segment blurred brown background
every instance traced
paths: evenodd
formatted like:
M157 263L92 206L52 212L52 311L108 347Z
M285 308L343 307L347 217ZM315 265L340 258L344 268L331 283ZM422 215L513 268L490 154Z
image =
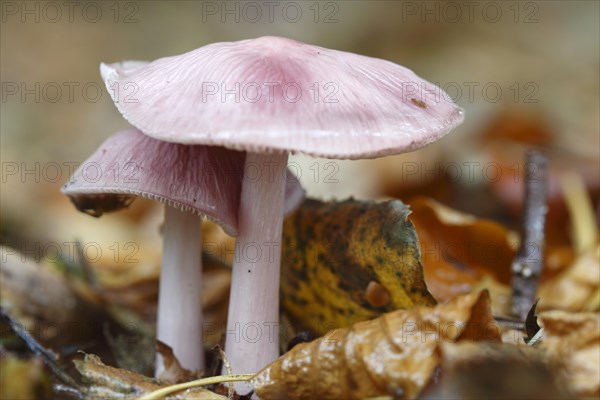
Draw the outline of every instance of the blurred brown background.
M600 9L597 1L484 2L404 1L275 1L271 2L207 1L76 1L72 2L2 1L0 38L2 95L0 118L2 175L1 210L2 241L43 247L47 241L56 241L66 252L72 240L99 244L103 257L121 263L130 240L140 244L140 264L160 252L159 240L160 210L138 200L130 211L95 219L77 212L59 191L75 164L83 161L109 136L127 125L116 110L99 76L99 63L131 59L147 60L182 53L212 42L237 40L267 35L281 35L318 45L383 58L409 67L428 80L440 84L466 111L466 123L444 139L416 153L368 161L329 161L300 157L291 159L301 165L302 180L311 195L327 198L399 196L423 192L471 213L501 219L510 225L511 205L520 204L519 190L524 148L532 144L547 148L556 169L582 171L591 192L597 191L600 147L599 123ZM142 211L154 217L138 219ZM118 241L121 254L110 245ZM94 258L92 245L88 258ZM503 203L499 211L494 202Z

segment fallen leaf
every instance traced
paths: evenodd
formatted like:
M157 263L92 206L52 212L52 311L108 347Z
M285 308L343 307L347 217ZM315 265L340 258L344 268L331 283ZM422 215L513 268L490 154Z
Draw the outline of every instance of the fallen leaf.
M78 360L74 361L76 367L88 385L86 389L86 398L91 399L103 398L106 399L119 399L139 397L169 385L158 384L155 380L124 369L120 369L103 364L99 357L91 354L86 354L83 360ZM228 398L207 390L202 388L194 388L166 397L168 399L189 399L212 400L224 400Z
M507 316L511 315L511 289L509 285L500 283L490 276L485 274L478 282L474 283L470 290L473 292L477 292L485 289L489 291L492 302L492 306L491 304L493 314L497 316Z
M408 201L412 211L410 218L414 225L418 235L421 252L421 261L424 267L425 281L434 298L439 301L444 301L457 295L470 292L480 280L487 276L502 285L509 285L511 277L511 266L517 245L516 235L504 227L492 221L478 218L449 208L431 199L423 197L415 197Z
M282 398L295 399L317 398L322 399L356 399L375 396L389 395L400 398L415 398L429 381L440 360L436 350L440 342L468 340L475 341L500 341L500 330L493 319L490 309L490 298L486 291L458 297L445 304L441 304L434 307L416 306L412 309L392 311L373 320L360 322L349 328L334 330L312 342L298 344L287 353L258 373L252 381L256 394L265 400Z
M126 369L142 374L153 374L155 361L155 344L156 340L154 332L147 326L134 314L125 310L113 308L112 316L120 315L118 320L122 329L115 334L105 325L103 332L107 342L110 351L114 358L115 366Z
M539 310L549 310L556 309L576 311L597 311L598 303L593 301L600 285L600 244L599 244L579 255L572 264L557 275L545 282L542 282L538 290L538 296L540 297Z
M183 368L173 353L172 348L161 341L157 341L157 352L162 356L164 368L159 378L160 382L163 383L173 384L178 383L185 382L199 378L199 374L195 372Z
M577 313L556 310L538 313L538 321L545 331L540 346L546 351L553 362L562 373L572 390L580 397L600 397L600 315L596 313Z
M318 336L334 328L346 327L356 322L372 318L389 311L408 308L418 305L432 305L436 302L428 291L424 281L417 239L413 225L407 218L410 212L407 206L398 200L382 202L348 200L341 202L323 202L308 198L297 211L285 220L283 235L281 286L281 302L283 310L292 321L299 324L302 329L312 330Z
M563 389L541 354L530 347L519 347L506 344L483 342L442 342L439 348L441 360L441 377L439 382L431 387L422 395L422 399L484 399L488 398L507 399L537 399L541 400L572 397L572 395Z

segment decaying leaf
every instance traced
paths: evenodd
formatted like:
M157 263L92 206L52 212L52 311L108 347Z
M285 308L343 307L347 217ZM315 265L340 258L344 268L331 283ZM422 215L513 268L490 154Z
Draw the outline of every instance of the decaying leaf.
M157 351L162 356L164 368L159 378L160 382L172 384L184 382L200 378L199 374L188 370L182 367L175 356L171 347L160 341L157 341Z
M551 359L563 374L571 389L580 397L598 397L600 393L600 315L596 313L575 313L556 310L538 313L538 320L544 329L544 335L540 345L547 353Z
M408 201L412 212L409 219L414 223L418 235L427 287L437 301L444 301L457 295L470 292L482 278L487 276L504 285L509 285L511 276L510 268L516 247L516 236L504 227L490 220L478 219L473 216L453 210L431 199L423 197L415 197Z
M542 282L538 292L540 298L539 309L544 310L558 309L576 311L588 310L589 311L597 311L600 305L593 300L600 285L600 244L599 244L579 255L575 261L563 271L546 282Z
M90 399L102 398L105 399L127 399L144 395L169 385L160 385L155 380L124 369L119 369L103 364L99 357L87 353L82 361L76 359L75 364L77 369L81 374L88 385L86 389L86 397ZM225 400L228 398L202 388L194 388L167 397L167 399L189 399L212 400Z
M294 214L287 218L284 225L281 288L281 304L288 317L302 327L320 335L333 328L346 327L353 323L371 318L392 310L409 308L415 305L432 305L436 302L428 291L424 281L417 239L413 225L407 218L410 212L407 206L397 200L378 203L349 200L341 202L324 202L308 199Z
M111 307L112 316L118 316L117 320L120 327L124 328L113 334L107 325L104 326L103 333L110 351L114 358L115 366L133 371L144 375L148 375L152 374L154 370L155 354L155 345L156 339L153 331L134 313L121 308Z
M442 361L440 382L423 395L423 399L506 399L560 399L573 397L568 392L564 390L545 361L543 356L530 347L519 347L506 344L483 342L442 342L439 350Z
M398 398L415 398L428 382L439 362L439 356L436 350L440 343L445 341L454 342L463 340L480 341L500 341L500 331L491 314L489 294L484 291L458 297L445 304L441 304L434 307L417 306L407 310L399 310L385 314L373 320L360 322L347 329L337 329L312 342L298 344L289 352L258 373L252 381L256 392L262 399L305 399L309 398L328 399L352 399L388 395Z

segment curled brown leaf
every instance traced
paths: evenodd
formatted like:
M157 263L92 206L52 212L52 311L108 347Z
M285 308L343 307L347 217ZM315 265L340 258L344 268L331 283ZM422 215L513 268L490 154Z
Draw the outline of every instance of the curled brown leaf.
M403 398L415 398L426 385L439 363L439 358L436 349L440 343L446 341L453 342L465 340L480 341L500 341L500 331L491 314L489 294L485 291L455 298L447 303L433 307L417 306L411 309L391 312L369 321L360 322L347 329L337 329L314 341L296 345L292 350L258 373L252 382L256 392L263 400L283 398L296 399L314 398L325 399L356 399L375 396L387 395Z

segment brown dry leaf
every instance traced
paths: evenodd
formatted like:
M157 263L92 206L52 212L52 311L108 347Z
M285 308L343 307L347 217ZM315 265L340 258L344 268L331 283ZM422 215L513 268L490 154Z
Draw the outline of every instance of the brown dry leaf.
M190 381L195 379L199 379L199 375L197 372L193 372L182 367L173 353L172 348L161 341L157 341L157 350L163 358L164 369L159 378L160 382L164 383L173 384Z
M44 368L44 363L41 358L34 357L27 360L22 360L12 355L3 353L0 357L0 399L21 399L23 400L32 399L48 398L50 393L50 380Z
M470 292L483 277L488 277L503 285L509 285L511 276L510 268L516 247L516 235L502 226L490 220L478 219L473 216L453 210L431 199L423 197L415 197L408 201L412 211L410 219L414 224L418 235L421 252L421 261L424 267L425 280L430 291L438 301L444 301L457 295Z
M578 256L572 264L560 273L549 280L541 283L538 293L540 300L538 309L543 310L557 309L575 311L597 311L600 305L596 300L598 290L600 286L600 243Z
M564 375L565 380L576 394L581 397L600 397L600 315L596 313L574 313L556 310L539 313L538 322L543 326L544 334L541 345L554 363Z
M408 310L399 310L385 314L373 320L360 322L350 328L333 330L323 337L311 342L298 344L289 352L258 373L252 381L256 392L262 399L304 399L308 398L331 399L356 399L375 396L390 395L399 398L415 398L427 384L439 362L439 356L436 350L441 341L480 340L500 341L500 331L491 314L489 294L485 291L458 297L445 304L441 304L434 307L417 306Z
M349 326L353 323L371 318L392 310L409 308L415 305L432 305L436 302L428 291L424 281L418 245L413 225L408 219L409 208L398 200L382 202L348 200L341 202L324 202L308 199L296 212L286 219L284 226L281 283L281 305L288 317L302 327L320 335L331 329Z
M507 316L511 315L511 289L509 285L502 284L497 281L488 275L489 276L484 276L477 282L472 287L471 291L476 292L486 289L490 294L492 305L491 305L493 314L497 316Z
M160 385L155 380L124 369L120 369L103 364L99 357L87 353L82 361L76 359L75 364L77 369L81 374L88 385L86 389L86 398L93 399L97 398L110 399L120 399L138 397L152 392L168 385ZM190 399L213 400L225 400L228 398L202 388L194 388L165 398L170 399Z
M544 400L554 398L567 398L572 397L560 385L540 353L531 347L527 346L520 347L504 344L481 342L442 342L439 350L442 361L441 366L441 381L422 395L423 399L483 399L487 398L508 399L537 399Z

